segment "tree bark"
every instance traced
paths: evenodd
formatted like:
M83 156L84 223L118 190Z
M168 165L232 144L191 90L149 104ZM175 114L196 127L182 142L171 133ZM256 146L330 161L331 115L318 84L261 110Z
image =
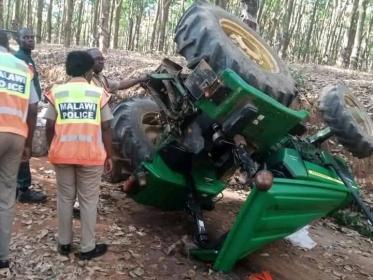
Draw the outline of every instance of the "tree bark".
M306 39L305 44L305 50L303 56L303 61L306 61L309 54L310 48L311 38L313 31L315 23L315 19L317 10L320 0L316 0L316 1L313 8L312 15L310 21L310 26L308 30Z
M119 25L121 16L122 6L123 0L118 0L116 1L115 10L115 17L114 30L113 47L114 49L118 48L118 43L119 29Z
M14 19L13 17L12 28L17 31L20 26L20 0L15 0Z
M368 0L364 0L360 3L359 10L359 15L356 34L354 42L354 44L351 55L351 68L356 70L358 67L359 57L361 48L363 29L364 31L364 24L366 16L366 12L368 3Z
M4 5L3 0L0 0L0 26L4 26L4 22L3 17L4 11L3 13L4 9Z
M72 20L74 5L74 0L67 0L67 16L65 26L65 31L64 46L66 47L70 47L71 43L71 34L72 24Z
M287 8L287 12L285 16L283 27L283 33L282 52L282 57L284 60L287 56L287 50L291 39L290 26L291 17L293 13L294 5L294 0L289 0L288 6Z
M112 0L112 5L110 7L110 21L108 30L109 44L110 46L111 40L112 28L114 16L115 10L116 0Z
M32 11L33 7L32 6L32 2L31 0L27 0L27 22L26 24L28 28L32 29L32 15L33 17Z
M160 26L160 34L158 47L158 51L163 51L165 39L166 26L168 19L169 14L169 10L172 0L162 0L162 20Z
M341 53L340 63L344 68L348 68L350 63L350 59L353 45L355 40L356 31L357 27L358 15L359 0L354 0L353 3L353 9L351 15L349 30L347 34L346 43Z
M94 0L96 1L95 4L94 18L93 23L93 45L96 46L98 45L98 28L97 28L99 20L99 14L100 0ZM104 1L106 0L102 0Z
M257 26L257 15L259 7L259 0L241 0L241 3L243 7L242 10L242 18L243 22L253 29L256 30Z
M109 34L108 32L109 18L110 2L107 0L103 0L101 3L101 9L100 28L99 46L100 50L104 53L107 53L107 50L109 46Z
M135 47L137 50L139 46L140 32L141 31L140 29L143 16L143 8L144 10L143 4L144 4L142 0L138 0L138 4L136 13L136 17L135 32L134 36L136 39Z
M215 0L215 4L223 8L224 9L226 9L228 0Z
M150 47L150 51L152 52L154 48L155 42L155 36L157 32L157 28L159 21L161 6L161 1L163 0L158 0L157 10L156 15L154 22L153 27L151 38Z
M80 40L82 27L82 21L83 13L85 5L84 6L85 1L83 0L80 1L80 2L78 14L78 21L75 40L76 40L76 45L78 45L80 44Z
M42 17L44 2L43 0L38 0L37 13L37 30L36 34L37 34L36 38L36 42L39 43L41 43L42 33L42 24L43 20Z
M53 4L53 0L50 0L48 10L47 23L48 35L47 42L50 43L51 43L52 31L52 18Z

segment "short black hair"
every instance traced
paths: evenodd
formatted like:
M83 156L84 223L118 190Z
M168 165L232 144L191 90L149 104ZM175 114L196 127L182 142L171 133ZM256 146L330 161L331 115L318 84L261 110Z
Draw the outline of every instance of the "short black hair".
M94 59L85 51L73 51L69 53L68 53L65 65L66 69L66 72L69 76L76 77L82 76L90 70L94 65Z
M2 31L0 31L0 46L5 47L3 48L9 49L9 40L7 35L6 32Z

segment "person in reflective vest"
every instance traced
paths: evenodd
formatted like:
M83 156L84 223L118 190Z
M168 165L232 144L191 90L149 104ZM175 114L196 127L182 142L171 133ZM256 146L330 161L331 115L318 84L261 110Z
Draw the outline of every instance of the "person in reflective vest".
M58 252L63 255L69 255L73 238L72 228L73 206L77 195L81 208L81 243L79 256L82 261L103 255L107 249L107 244L96 244L95 237L95 231L100 180L104 166L106 171L110 172L112 168L111 151L111 130L110 121L112 117L108 103L110 96L105 90L89 83L93 73L92 69L94 61L90 55L83 51L73 51L68 54L66 61L66 72L72 78L65 84L55 86L45 95L50 104L46 113L47 123L47 138L50 145L49 152L49 160L55 166L57 185L58 240Z
M9 245L11 237L11 231L15 207L17 182L16 184L18 170L21 160L29 160L31 153L32 136L36 121L37 106L38 98L35 88L31 82L33 76L32 72L25 63L12 55L9 51L9 42L6 33L0 31L0 270L9 269Z

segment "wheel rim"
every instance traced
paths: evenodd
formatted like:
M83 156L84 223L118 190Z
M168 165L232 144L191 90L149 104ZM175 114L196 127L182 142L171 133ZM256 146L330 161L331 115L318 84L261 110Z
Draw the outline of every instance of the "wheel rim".
M161 132L161 123L158 112L150 112L143 114L141 119L141 123L143 131L147 138L151 143L156 144L156 141Z
M346 106L356 124L366 133L371 136L373 136L373 124L370 118L363 108L363 106L357 101L355 97L354 97L349 94L345 94L344 98Z
M278 73L279 69L278 65L275 59L269 51L268 51L266 46L261 42L252 34L246 30L238 24L230 20L226 19L220 19L220 25L225 33L240 50L253 61L264 70L270 72L274 73Z

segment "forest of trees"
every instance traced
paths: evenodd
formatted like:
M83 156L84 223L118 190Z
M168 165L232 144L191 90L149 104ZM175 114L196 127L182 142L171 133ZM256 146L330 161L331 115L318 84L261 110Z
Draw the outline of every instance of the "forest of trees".
M72 45L99 46L105 50L110 47L145 52L162 52L170 54L174 53L173 33L178 20L182 14L194 1L190 0L32 0L0 0L0 27L13 30L23 26L31 27L37 33L37 42L61 44L67 47ZM283 57L291 61L336 65L348 68L373 71L373 0L259 0L259 4L256 0L210 0L238 16L242 14L243 2L256 2L258 7L257 12L258 30L266 41Z

